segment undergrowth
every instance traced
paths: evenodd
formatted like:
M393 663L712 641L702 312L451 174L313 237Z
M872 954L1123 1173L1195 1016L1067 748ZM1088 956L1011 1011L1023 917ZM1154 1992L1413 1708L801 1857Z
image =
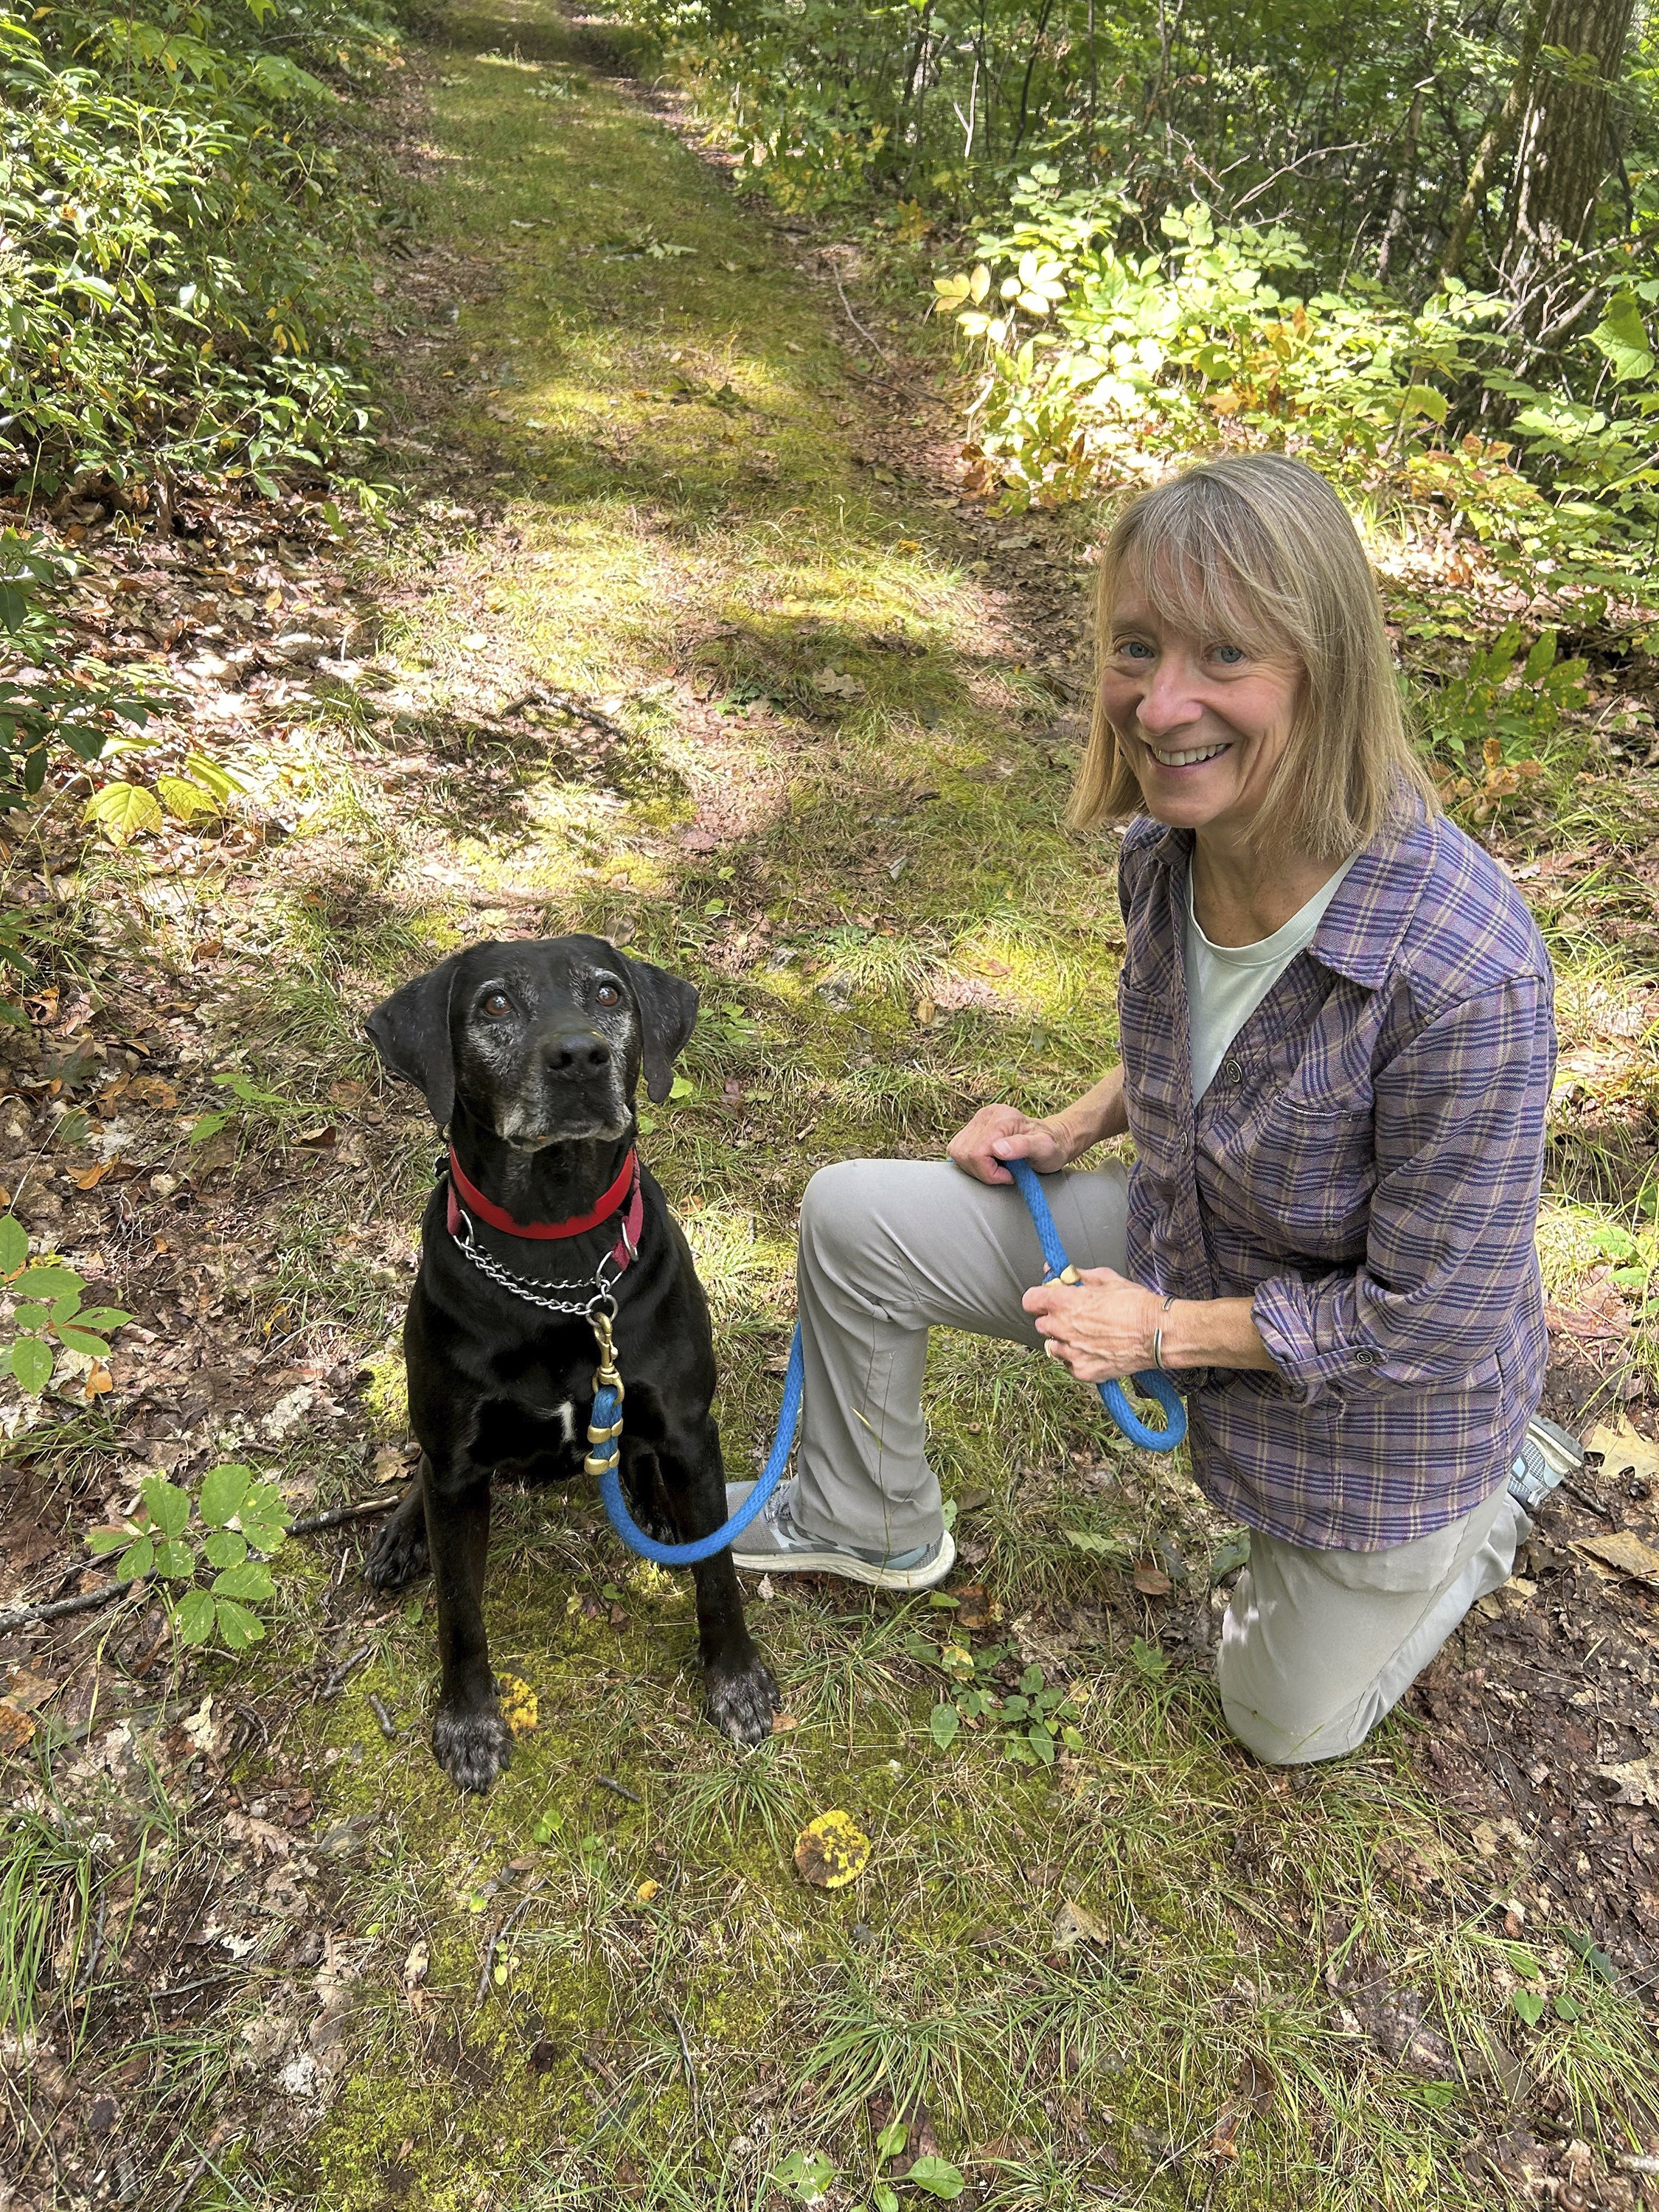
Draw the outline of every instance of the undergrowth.
M0 21L0 480L52 503L67 489L106 484L131 513L157 506L167 520L176 479L200 475L272 491L278 475L297 470L319 481L360 453L368 419L362 368L368 277L362 253L383 212L375 161L342 106L395 55L396 31L375 0L354 9L333 0L224 0L224 5L22 8L7 0Z

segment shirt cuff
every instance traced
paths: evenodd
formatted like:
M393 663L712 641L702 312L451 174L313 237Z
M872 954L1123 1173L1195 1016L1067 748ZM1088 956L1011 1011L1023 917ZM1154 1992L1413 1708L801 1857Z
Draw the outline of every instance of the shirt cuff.
M1279 1275L1258 1284L1252 1296L1252 1317L1291 1403L1306 1406L1317 1402L1331 1382L1345 1379L1357 1383L1372 1380L1384 1357L1370 1344L1329 1340L1331 1316L1328 1310L1333 1278L1310 1282L1297 1276ZM1322 1317L1318 1311L1322 1304L1328 1309Z

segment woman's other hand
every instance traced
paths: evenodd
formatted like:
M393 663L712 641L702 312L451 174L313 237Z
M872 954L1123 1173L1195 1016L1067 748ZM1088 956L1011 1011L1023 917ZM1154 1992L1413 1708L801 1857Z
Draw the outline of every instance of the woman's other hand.
M1015 1158L1027 1160L1036 1172L1044 1174L1060 1171L1071 1156L1053 1123L1032 1119L1012 1105L995 1103L982 1107L950 1142L947 1157L961 1169L988 1185L1007 1183L1013 1180L1004 1162Z
M1121 1379L1152 1365L1152 1331L1160 1325L1164 1304L1158 1295L1104 1267L1081 1270L1078 1286L1049 1281L1025 1291L1022 1303L1046 1340L1047 1354L1068 1368L1076 1379L1087 1384Z

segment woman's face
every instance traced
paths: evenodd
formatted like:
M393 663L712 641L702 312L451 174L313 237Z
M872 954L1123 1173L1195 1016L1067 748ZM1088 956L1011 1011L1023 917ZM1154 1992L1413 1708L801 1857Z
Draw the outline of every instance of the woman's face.
M1164 823L1224 835L1246 830L1252 823L1289 738L1302 674L1295 665L1261 659L1224 635L1200 638L1162 618L1146 596L1130 589L1112 609L1109 654L1101 690L1104 710L1139 781L1148 811Z

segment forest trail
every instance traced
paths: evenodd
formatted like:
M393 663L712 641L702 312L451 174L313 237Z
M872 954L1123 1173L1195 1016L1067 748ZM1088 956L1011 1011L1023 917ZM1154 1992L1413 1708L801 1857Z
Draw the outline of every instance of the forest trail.
M487 1601L495 1664L528 1686L534 1719L488 1799L458 1799L427 1747L434 1633L426 1583L381 1600L360 1580L369 1524L285 1547L268 1639L241 1665L216 1662L88 1748L64 1786L169 1834L169 1910L131 1957L149 2005L102 2020L98 2063L168 2205L466 2212L887 2202L975 2204L1485 2205L1499 2175L1631 2192L1613 2112L1659 2125L1645 2032L1596 1944L1646 1926L1571 1872L1583 1839L1564 1828L1524 1850L1507 1769L1472 1749L1475 1690L1543 1646L1507 1599L1436 1670L1453 1759L1425 1792L1406 1713L1352 1761L1286 1778L1249 1765L1221 1725L1207 1664L1236 1541L1185 1479L1122 1449L1063 1376L1019 1352L944 1337L933 1353L929 1419L963 1561L948 1592L895 1605L824 1582L750 1589L751 1619L786 1691L787 1723L758 1753L737 1754L703 1721L689 1588L620 1553L589 1489L498 1501ZM814 1166L860 1152L936 1153L975 1099L1057 1103L1114 1056L1115 885L1059 817L1081 738L1088 545L1075 516L998 521L957 493L948 401L860 293L857 252L740 203L584 25L524 0L452 13L441 46L411 50L401 100L423 224L388 281L386 469L417 495L391 541L356 551L330 659L280 660L223 705L224 748L280 830L237 859L98 856L77 894L119 925L107 988L185 1106L218 1103L209 1071L239 1066L277 1099L125 1200L123 1294L151 1335L114 1364L126 1448L188 1477L231 1443L278 1474L297 1512L365 1496L406 1467L398 1327L434 1138L414 1097L374 1067L360 1025L374 1000L459 942L592 929L696 981L704 1010L672 1100L641 1126L714 1305L728 1467L741 1474L769 1437L791 1318L793 1218ZM1597 1757L1629 1758L1639 1626L1610 1584L1560 1693L1594 1683ZM101 1727L161 1643L143 1606L31 1647L31 1667L92 1670ZM798 1879L796 1832L836 1807L871 1838L868 1873L832 1894ZM32 2163L83 2185L102 2140L64 2087L62 2130ZM121 1486L89 1449L40 1513L76 1528ZM1580 2009L1552 2015L1522 2066L1505 2035L1512 1992L1539 1984ZM112 1192L68 1178L43 1218L86 1244ZM1528 1909L1582 1931L1585 1950L1527 1962ZM1562 1624L1589 1570L1557 1553ZM1557 1541L1601 1525L1563 1504Z

